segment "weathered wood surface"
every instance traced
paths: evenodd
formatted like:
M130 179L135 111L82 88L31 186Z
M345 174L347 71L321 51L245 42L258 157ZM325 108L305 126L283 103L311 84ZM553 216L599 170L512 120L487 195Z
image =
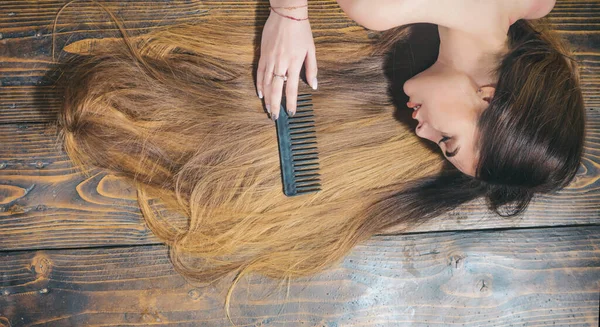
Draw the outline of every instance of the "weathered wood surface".
M231 307L232 320L239 326L510 326L598 326L598 313L600 285L600 227L561 228L486 232L436 233L390 237L377 237L355 249L342 264L318 276L291 282L287 299L284 287L278 290L275 282L255 277L242 280L235 290ZM16 327L21 326L230 326L223 309L225 286L197 287L189 284L174 272L162 245L105 249L33 251L0 253L0 325Z
M56 143L54 130L44 124L52 121L59 103L55 90L43 78L50 66L50 32L55 14L66 1L18 1L0 2L0 80L4 86L0 87L0 250L89 247L119 244L154 244L158 242L144 226L135 199L135 190L118 178L99 173L87 178L78 173ZM486 212L480 202L469 205L415 229L419 231L597 224L600 218L600 134L599 92L600 60L600 31L589 27L600 26L600 3L596 1L569 1L558 3L550 17L564 36L572 43L583 66L582 76L588 111L588 133L585 158L579 175L569 188L556 195L538 199L524 216L513 219L498 218ZM206 15L226 15L251 25L266 18L269 10L250 1L155 1L107 1L107 7L117 13L133 35L167 24L194 22ZM68 36L69 41L114 34L114 27L96 6L84 1L66 9L59 21L59 49ZM316 1L311 4L311 19L316 37L327 34L351 24L333 1ZM30 30L41 31L40 35L28 34ZM87 15L75 15L81 10Z
M0 87L0 123L13 122L48 122L54 119L58 107L57 96L46 76L53 66L52 53L52 41L54 36L58 56L65 45L85 38L96 38L118 36L116 26L109 17L99 6L87 0L75 2L64 9L57 22L55 35L53 33L54 21L58 12L68 1L52 1L44 0L36 1L19 0L0 2ZM135 36L165 26L184 23L198 23L208 11L200 1L190 0L168 0L146 1L136 0L134 1L98 1L120 18L130 35Z

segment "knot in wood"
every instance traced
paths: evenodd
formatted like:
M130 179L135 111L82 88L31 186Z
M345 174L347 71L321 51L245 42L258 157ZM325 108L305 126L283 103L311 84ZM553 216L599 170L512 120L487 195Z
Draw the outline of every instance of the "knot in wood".
M22 206L18 204L15 204L11 206L10 205L9 209L8 209L11 214L21 214L25 212L25 210Z
M197 300L201 298L203 294L202 293L199 289L195 288L188 292L188 297L189 297L193 300Z
M476 286L476 290L477 290L483 294L490 293L492 292L491 285L492 287L492 281L491 280L481 279L477 282Z
M38 278L43 277L47 277L50 273L52 269L52 262L45 254L41 253L35 256L32 261L32 266L34 271L38 277Z
M452 253L449 259L449 265L451 268L458 269L464 268L464 261L466 257L466 256L462 254L458 254L454 253L453 255Z

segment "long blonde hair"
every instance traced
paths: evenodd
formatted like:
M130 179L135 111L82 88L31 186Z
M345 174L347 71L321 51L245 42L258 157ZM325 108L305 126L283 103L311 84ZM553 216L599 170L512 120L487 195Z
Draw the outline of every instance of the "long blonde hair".
M352 27L318 45L320 62L319 91L313 93L323 190L319 193L291 198L282 195L275 129L256 96L252 74L255 64L254 29L237 27L235 22L216 21L192 26L182 26L156 32L128 42L130 47L118 42L88 56L79 56L69 61L65 84L65 102L59 117L60 135L69 156L83 167L96 166L126 177L136 183L141 207L145 221L154 234L171 247L172 260L178 272L200 281L211 282L231 272L257 272L275 278L296 277L315 273L338 261L357 243L390 226L390 222L378 223L368 208L401 189L408 182L438 173L442 159L425 148L407 128L393 119L394 109L389 100L381 52L374 55L373 43L362 28ZM155 196L189 219L184 223L156 213L148 203Z

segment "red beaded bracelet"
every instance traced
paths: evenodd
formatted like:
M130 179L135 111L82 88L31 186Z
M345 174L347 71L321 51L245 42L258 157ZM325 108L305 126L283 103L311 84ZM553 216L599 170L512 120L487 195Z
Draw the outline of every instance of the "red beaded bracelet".
M303 21L308 20L308 17L304 18L298 18L286 15L283 14L279 12L272 7L270 7L270 10L274 12L278 15L282 17L296 21Z

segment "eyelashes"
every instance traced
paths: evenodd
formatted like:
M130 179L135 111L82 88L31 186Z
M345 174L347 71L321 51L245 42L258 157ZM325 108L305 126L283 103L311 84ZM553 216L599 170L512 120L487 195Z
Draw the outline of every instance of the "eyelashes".
M453 151L445 151L445 154L448 158L453 157L458 153L459 147L458 147ZM441 140L438 143L438 145L442 145L440 144L445 143L450 140L451 140L451 137L445 136L443 136Z
M451 152L445 151L445 153L448 158L453 157L457 154L460 148L456 148L455 150Z

